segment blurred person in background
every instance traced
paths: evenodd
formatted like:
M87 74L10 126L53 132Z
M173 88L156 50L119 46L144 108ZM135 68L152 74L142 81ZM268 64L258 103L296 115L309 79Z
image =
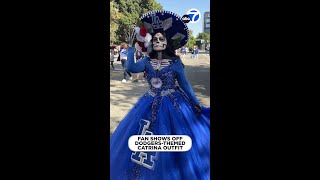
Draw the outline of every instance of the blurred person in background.
M196 46L194 52L195 55L195 58L198 58L199 50Z
M115 67L114 69L114 63L113 65L114 61L114 53L115 55L114 47L112 46L110 46L110 64L114 71Z
M187 52L187 48L186 47L182 47L182 57L184 60L184 56L185 57Z
M128 45L126 43L122 43L121 46L120 56L120 60L122 65L124 74L122 82L126 82L127 80L126 81L128 74L130 78L130 80L132 80L132 76L130 72L126 71L126 67L127 55L128 54L127 51Z
M191 54L190 55L191 60L193 57L194 59L194 48L189 48Z

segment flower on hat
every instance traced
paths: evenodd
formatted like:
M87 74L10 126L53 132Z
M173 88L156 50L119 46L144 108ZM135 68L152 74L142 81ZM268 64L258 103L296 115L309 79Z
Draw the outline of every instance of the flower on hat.
M140 35L144 37L145 37L147 33L147 29L145 27L141 26L140 29Z
M133 28L135 29L135 30L137 41L135 45L135 48L139 51L146 55L149 53L149 50L152 43L151 42L152 36L148 33L146 28L142 26L138 27Z

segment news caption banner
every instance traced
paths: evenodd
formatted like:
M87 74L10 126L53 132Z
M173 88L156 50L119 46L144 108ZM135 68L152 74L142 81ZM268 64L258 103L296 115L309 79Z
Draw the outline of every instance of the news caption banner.
M154 170L156 164L156 160L158 159L159 152L184 152L190 150L192 146L192 142L191 138L185 135L154 135L152 131L149 130L150 121L141 118L140 123L139 135L134 135L129 138L128 142L128 146L131 151L133 151L131 155L131 161L135 163L151 170Z
M134 135L129 138L128 142L128 146L131 151L138 152L185 152L190 150L192 146L192 141L190 137L185 135Z

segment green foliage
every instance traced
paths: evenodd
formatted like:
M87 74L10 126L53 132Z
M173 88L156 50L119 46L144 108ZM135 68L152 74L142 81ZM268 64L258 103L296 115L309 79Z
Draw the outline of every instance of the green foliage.
M119 18L119 11L117 7L117 4L112 0L110 3L110 43L112 44L117 42L116 31L117 31L119 26L117 22L118 22Z
M197 39L202 39L206 41L210 42L210 33L208 33L202 32L204 33L199 33Z
M193 48L194 46L195 44L196 46L196 39L193 35L193 34L192 30L189 30L189 39L186 45L188 48Z
M117 28L115 32L111 31L111 26L110 29L111 36L115 36L115 41L120 42L127 42L130 34L133 30L133 24L138 22L139 18L144 14L151 11L158 10L162 10L163 8L161 5L154 0L114 0L115 4L119 11L119 15L115 15L119 18L114 22L118 28ZM113 1L111 1L110 5L111 7L111 4Z

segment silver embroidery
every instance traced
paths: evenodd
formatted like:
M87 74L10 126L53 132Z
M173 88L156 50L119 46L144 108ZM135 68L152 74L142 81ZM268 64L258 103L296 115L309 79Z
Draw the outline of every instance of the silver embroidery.
M161 20L160 21L159 16L152 16L152 25L154 29L159 29L163 28L163 24Z
M174 39L177 39L181 37L181 39L182 39L186 36L178 32L170 39L176 40Z
M172 18L172 17L165 20L162 22L163 28L164 32L165 31L171 27L172 27Z
M166 96L176 91L174 90L176 89L169 89L165 90L162 90L160 93L161 96ZM150 96L155 97L156 95L156 93L151 90L149 90L148 93Z

